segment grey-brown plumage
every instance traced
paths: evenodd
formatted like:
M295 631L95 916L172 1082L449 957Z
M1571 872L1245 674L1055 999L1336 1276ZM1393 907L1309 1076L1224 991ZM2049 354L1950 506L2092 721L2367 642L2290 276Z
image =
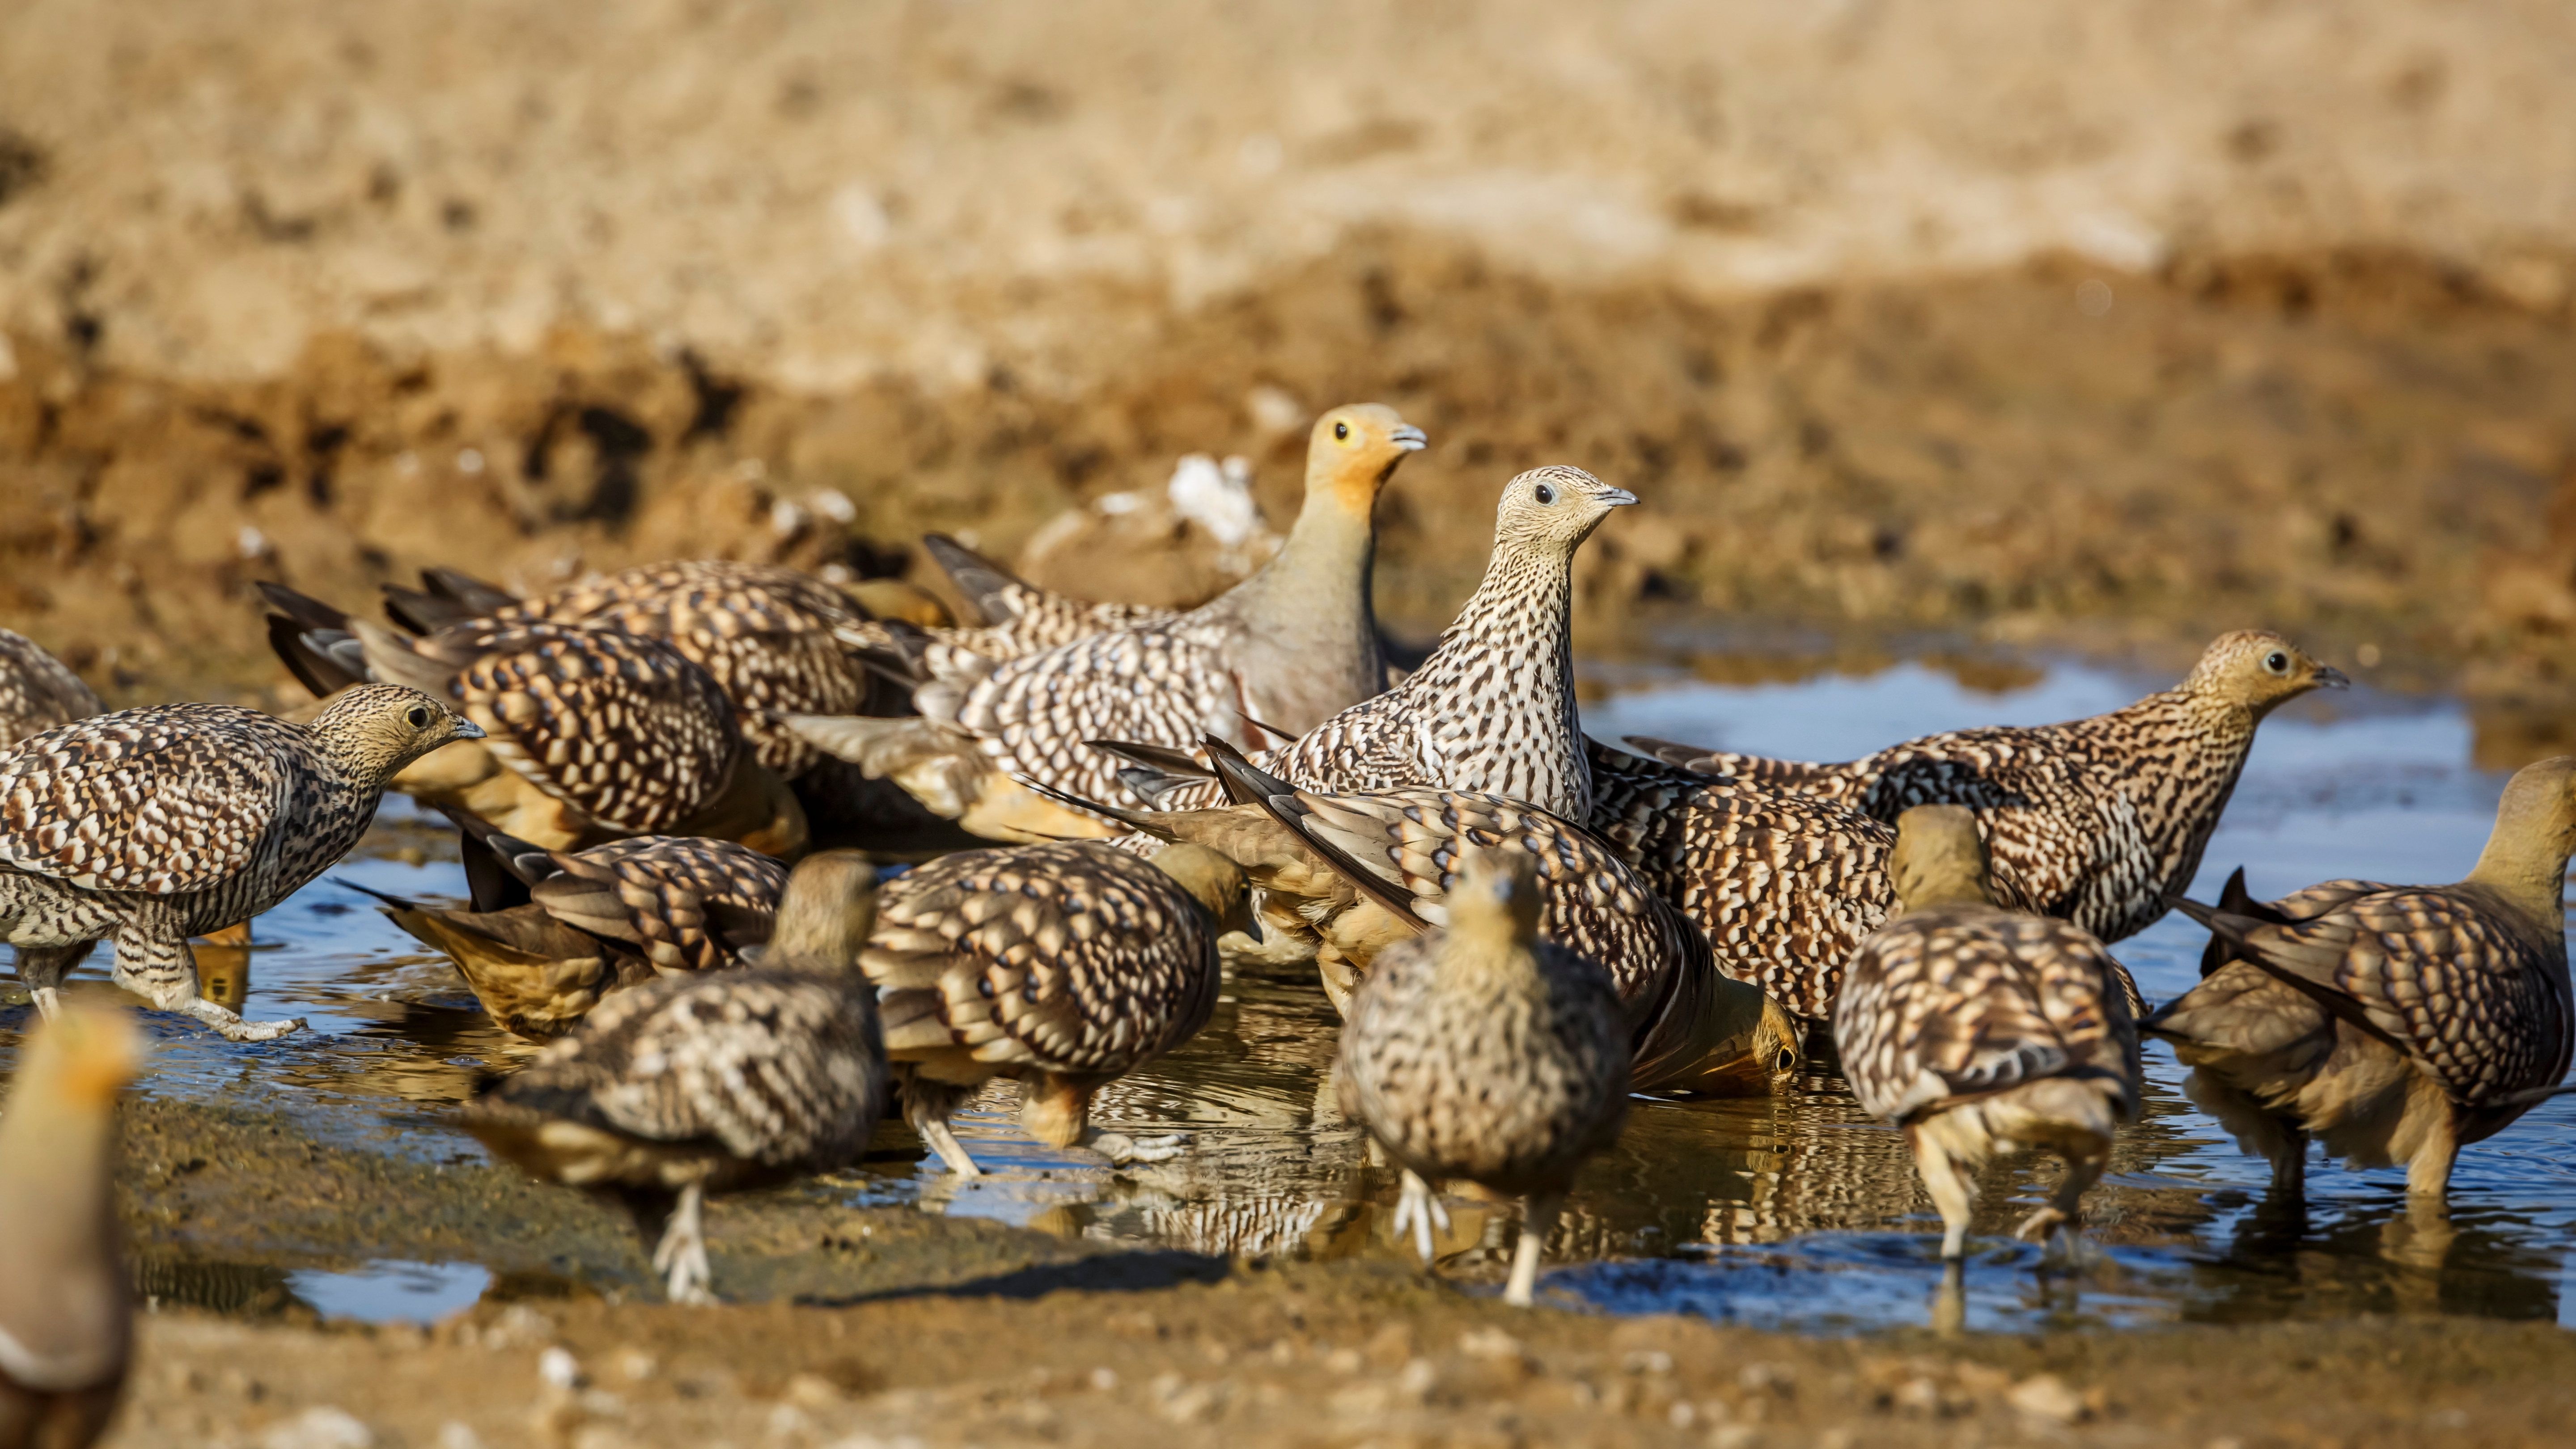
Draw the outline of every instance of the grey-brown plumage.
M946 855L890 882L880 891L877 926L858 961L880 995L889 1058L895 1063L909 1121L955 1173L973 1177L979 1170L946 1125L952 1112L984 1082L1007 1074L1025 1083L1022 1123L1038 1140L1060 1147L1087 1141L1117 1157L1136 1154L1136 1144L1091 1133L1089 1099L1098 1088L1184 1043L1205 1024L1216 1002L1220 978L1215 942L1221 923L1241 910L1241 873L1209 851L1173 846L1149 862L1097 843L1067 842Z
M403 930L450 957L494 1022L515 1034L540 1041L562 1036L613 991L665 976L731 969L768 940L788 869L777 860L737 844L698 837L633 837L575 852L549 851L465 817L460 820L473 900L469 909L440 908L356 886L386 902L386 914Z
M1476 852L1511 847L1533 862L1539 934L1606 969L1618 993L1630 1032L1635 1090L1679 1095L1761 1092L1799 1066L1803 1033L1759 988L1719 975L1705 937L1598 836L1533 807L1503 797L1418 788L1375 793L1301 791L1251 765L1222 742L1209 741L1208 752L1241 805L1198 812L1121 812L1119 818L1156 837L1202 844L1236 862L1259 891L1264 951L1229 937L1239 954L1279 958L1283 939L1303 935L1315 960L1328 995L1344 1016L1379 952L1444 921L1465 861Z
M35 735L0 756L0 935L18 949L18 968L45 1016L54 1014L59 981L103 938L115 945L115 980L160 1008L196 1015L233 1040L264 1040L294 1029L300 1022L247 1024L234 1012L199 998L188 938L240 923L269 909L346 854L370 824L388 779L414 760L454 739L480 737L480 729L433 698L397 685L365 685L346 692L306 726L250 710L210 704L168 705L95 716Z
M1103 831L1067 830L1062 811L1017 787L1013 777L1026 777L1085 798L1119 800L1117 763L1085 747L1090 739L1111 738L1189 749L1209 734L1247 748L1270 742L1265 725L1294 734L1378 693L1385 680L1371 598L1375 501L1405 456L1423 446L1423 434L1382 405L1335 408L1316 423L1310 442L1305 505L1285 545L1259 572L1214 601L1174 618L1086 636L1004 661L934 643L916 655L923 674L912 695L922 719L793 719L803 737L876 775L896 779L935 810L996 838L1026 839Z
M1526 1200L1524 1224L1505 1301L1528 1306L1545 1242L1582 1159L1613 1142L1624 1119L1629 1076L1628 1028L1616 991L1601 966L1537 935L1541 901L1535 863L1525 852L1504 848L1471 852L1450 899L1446 926L1386 949L1356 995L1342 1036L1337 1088L1343 1113L1364 1123L1406 1172L1396 1231L1411 1227L1427 1261L1433 1224L1447 1225L1429 1183L1458 1178Z
M1864 1110L1903 1129L1945 1225L1943 1257L1960 1259L1974 1203L1974 1174L2000 1146L2043 1147L2059 1153L2067 1166L2050 1205L2031 1215L2018 1230L2026 1238L2055 1228L2055 1246L2069 1246L2080 1225L2080 1199L2105 1166L2115 1130L2138 1117L2142 1066L2127 974L2094 937L2069 922L1999 908L1978 823L1965 806L1914 806L1901 815L1890 868L1903 912L1874 932L1855 954L1833 1012L1833 1034L1846 1076Z
M2217 638L2182 684L2105 715L2043 727L1990 727L1924 737L1845 764L1819 765L1708 751L1644 739L1631 742L1685 768L1844 801L1885 822L1917 803L1955 803L1975 809L1985 830L1998 879L2036 911L2072 921L2105 941L2123 940L2161 919L2169 895L2187 888L2239 776L2261 720L2276 706L2321 687L2344 688L2348 680L2269 631L2238 631Z
M494 1083L465 1108L463 1122L488 1148L534 1175L614 1197L630 1208L673 1301L711 1301L701 1216L703 1196L772 1185L850 1164L862 1153L886 1099L887 1079L874 992L848 965L867 929L875 868L853 852L823 852L800 863L781 905L781 930L759 969L662 980L616 994L520 1072Z
M2470 876L2455 885L2411 887L2345 880L2320 884L2268 904L2242 899L2240 886L2218 911L2184 901L2183 908L2213 930L2216 970L2148 1020L2148 1030L2173 1040L2178 1058L2194 1068L2186 1090L2248 1149L2271 1159L2278 1183L2298 1187L2310 1135L2359 1167L2406 1163L2410 1193L2444 1194L2459 1149L2503 1130L2566 1077L2576 1036L2561 900L2567 863L2576 846L2576 758L2558 757L2525 767L2507 784L2493 833Z
M85 1449L102 1435L112 1416L130 1363L133 1290L123 1261L114 1194L117 1096L140 1064L144 1046L130 1017L119 1011L77 1005L56 1015L33 1034L0 1114L0 1248L8 1265L0 1274L0 1449Z
M319 695L363 678L403 683L449 701L484 730L489 757L561 807L554 832L513 818L505 822L512 832L551 844L635 834L719 834L783 855L803 845L803 820L778 778L751 758L725 693L706 671L660 640L608 628L543 622L469 621L420 638L356 619L277 584L261 585L272 607L270 639L283 660ZM485 780L468 765L457 788L444 771L424 771L415 782L420 797L501 819L473 790Z
M103 705L89 686L57 659L28 637L0 628L0 747L10 746L37 732L102 712Z
M852 651L890 647L889 632L838 589L790 568L725 560L677 560L640 565L529 599L518 599L446 569L426 573L423 590L385 589L394 617L424 635L479 619L606 628L664 642L706 672L735 708L736 723L762 763L791 781L813 766L819 754L774 719L778 713L860 714L869 697L871 676Z

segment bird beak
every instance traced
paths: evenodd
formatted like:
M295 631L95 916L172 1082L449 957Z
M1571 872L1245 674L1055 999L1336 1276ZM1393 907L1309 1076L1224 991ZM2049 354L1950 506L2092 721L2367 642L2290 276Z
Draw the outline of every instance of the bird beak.
M1420 428L1409 425L1400 425L1389 434L1390 440L1395 447L1405 451L1421 450L1427 446L1427 437Z
M487 737L486 732L469 719L457 715L455 738L461 740L482 739Z
M1639 501L1635 494L1623 489L1608 488L1595 496L1606 506L1611 507L1633 505Z
M2339 670L2331 667L2322 667L2314 678L2320 687L2332 689L2342 689L2349 688L2351 684L2349 677Z

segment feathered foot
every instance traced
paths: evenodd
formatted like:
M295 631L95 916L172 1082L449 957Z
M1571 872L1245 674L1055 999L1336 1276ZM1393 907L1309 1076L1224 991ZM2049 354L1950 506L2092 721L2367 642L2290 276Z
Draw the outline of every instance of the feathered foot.
M1427 1181L1408 1168L1403 1174L1401 1191L1393 1226L1400 1239L1410 1226L1418 1255L1427 1266L1434 1261L1434 1229L1445 1233L1450 1227L1450 1219Z
M718 1302L711 1290L711 1273L702 1230L703 1188L693 1183L682 1189L676 1209L671 1213L651 1263L656 1272L666 1275L666 1296L671 1303L702 1306Z
M1535 1285L1546 1242L1564 1202L1562 1194L1549 1194L1527 1198L1523 1226L1504 1300L1508 1306L1532 1307Z
M305 1028L307 1022L302 1018L263 1022L250 1022L233 1011L211 1002L196 998L192 998L172 1008L202 1020L230 1041L248 1043L270 1041Z
M1242 963L1272 967L1291 967L1309 963L1315 959L1315 943L1311 937L1298 937L1286 932L1274 932L1266 939L1257 941L1245 931L1228 931L1217 942L1220 959L1229 964Z
M1956 1337L1964 1329L1966 1310L1964 1287L1964 1262L1956 1257L1944 1262L1941 1279L1935 1291L1931 1311L1931 1326L1938 1337Z

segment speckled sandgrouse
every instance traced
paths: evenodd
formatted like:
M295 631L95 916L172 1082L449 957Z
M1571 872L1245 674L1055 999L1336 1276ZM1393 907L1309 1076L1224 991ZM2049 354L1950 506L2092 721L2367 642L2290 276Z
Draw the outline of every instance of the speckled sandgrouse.
M491 1149L534 1175L609 1196L628 1207L674 1302L712 1301L702 1221L703 1196L772 1185L848 1165L862 1153L886 1101L887 1077L874 991L849 965L867 931L874 867L853 852L823 852L801 862L781 903L778 933L759 968L661 980L616 993L522 1070L485 1088L463 1111L464 1125Z
M410 762L453 740L479 738L481 730L435 699L396 684L348 689L307 726L231 706L183 703L98 715L41 733L0 754L0 927L43 1014L54 1014L59 981L102 939L113 940L116 982L163 1009L193 1014L234 1040L266 1040L301 1025L295 1021L251 1025L231 1011L200 998L188 940L265 912L343 857L370 824L388 780Z
M1444 920L1465 859L1476 851L1510 847L1530 857L1540 905L1539 934L1604 967L1618 992L1630 1031L1635 1091L1680 1094L1735 1094L1764 1091L1801 1062L1803 1031L1757 988L1719 974L1702 933L1650 890L1640 875L1594 834L1527 805L1500 797L1417 788L1371 793L1301 792L1245 761L1221 741L1209 741L1208 750L1241 806L1173 813L1119 811L1119 819L1157 837L1201 844L1236 862L1260 893L1259 918L1268 952L1237 935L1222 944L1239 957L1316 961L1329 998L1344 1015L1379 952ZM1312 938L1305 949L1282 954L1273 943L1297 934Z
M1085 601L1032 586L950 536L935 533L923 536L923 547L982 619L977 625L936 633L935 642L942 647L979 654L998 663L1050 649L1095 634L1170 622L1186 612L1153 606Z
M1533 804L1563 819L1584 820L1590 808L1592 786L1573 693L1571 634L1573 556L1610 510L1637 500L1576 467L1548 466L1522 473L1505 485L1498 505L1494 547L1484 579L1423 666L1396 687L1341 712L1287 746L1254 755L1253 763L1301 788L1370 793L1418 785L1501 796ZM1222 804L1223 791L1213 784L1175 787L1152 802L1166 811ZM1122 741L1094 741L1114 758Z
M910 1123L955 1174L980 1172L948 1127L949 1116L986 1081L1007 1074L1025 1083L1022 1125L1041 1142L1060 1147L1085 1143L1118 1159L1149 1154L1141 1145L1089 1128L1089 1102L1096 1089L1183 1044L1206 1023L1218 997L1220 974L1215 942L1223 923L1240 913L1244 887L1239 871L1211 852L1186 846L1164 849L1151 862L1095 842L1065 842L946 855L887 883L878 893L876 926L858 963L879 991L887 1043Z
M451 958L493 1021L516 1035L543 1042L565 1034L613 991L664 976L723 970L742 964L746 952L767 942L788 869L776 860L738 844L699 837L643 836L612 841L577 853L545 850L465 817L463 847L473 899L469 910L435 907L358 886L386 903L386 914L403 930Z
M0 628L0 747L10 746L37 732L102 712L102 704L90 687L51 654L23 635Z
M1336 1081L1341 1109L1367 1127L1405 1171L1397 1232L1413 1229L1421 1256L1431 1258L1431 1227L1447 1223L1430 1183L1459 1178L1526 1201L1524 1222L1505 1299L1516 1306L1529 1306L1548 1235L1583 1158L1614 1141L1624 1119L1629 1081L1628 1026L1615 989L1603 967L1537 935L1542 905L1534 860L1509 847L1470 852L1448 901L1446 926L1389 946L1361 985L1344 1028Z
M2269 631L2238 631L2215 640L2183 683L2110 714L2050 726L1976 728L1912 740L1850 763L1823 765L1758 758L1648 740L1630 742L1678 766L1845 801L1884 821L1919 803L1954 803L1974 808L1986 833L1998 878L2038 912L2070 920L2107 942L2132 936L2164 916L2168 894L2187 889L2245 762L2259 724L2273 708L2316 689L2346 687L2348 679Z
M428 634L478 621L529 622L602 627L663 641L708 674L735 706L737 723L762 763L792 781L814 766L819 754L776 720L777 713L866 714L873 677L852 651L890 647L888 630L837 588L788 567L722 560L675 560L633 567L524 600L447 569L425 572L421 591L386 587L389 614L414 632Z
M132 1019L123 1012L81 1005L63 1011L33 1035L0 1111L0 1248L8 1265L0 1274L0 1445L13 1449L85 1449L101 1436L113 1414L131 1358L133 1288L123 1262L114 1191L117 1096L139 1066L144 1048Z
M1000 663L970 650L930 647L917 655L923 676L912 697L922 717L898 720L796 717L789 721L805 738L876 776L894 779L935 811L995 839L1036 839L1106 833L1103 824L1027 792L1013 777L1023 775L1088 798L1119 800L1116 762L1085 747L1088 739L1109 738L1188 748L1209 733L1245 746L1268 742L1267 728L1301 731L1378 692L1385 681L1370 593L1376 500L1402 460L1423 445L1422 433L1381 405L1337 407L1317 422L1311 439L1304 509L1284 546L1258 573L1211 603L1172 619L1087 636Z
M2309 1136L2358 1167L2406 1163L2411 1194L2443 1195L2460 1148L2499 1133L2566 1078L2576 1037L2561 901L2566 867L2576 848L2576 758L2558 757L2525 767L2508 782L2489 841L2466 880L2447 886L2407 887L2348 880L2319 884L2270 903L2253 902L2236 889L2218 911L2185 901L2181 907L2212 930L2218 965L2200 984L2150 1017L2146 1029L2173 1041L2179 1059L2194 1068L2186 1091L2247 1149L2271 1159L2278 1184L2299 1187Z
M1945 1226L1943 1258L1961 1259L1974 1203L1974 1174L2002 1146L2045 1147L2061 1155L2066 1167L2052 1200L2019 1227L2025 1238L2053 1229L2052 1250L2072 1247L2083 1192L2101 1175L2117 1127L2137 1119L2142 1069L2126 973L2093 936L2064 920L2009 911L1995 905L1985 845L1966 807L1930 804L1905 810L1889 866L1902 909L1856 951L1833 1011L1833 1033L1845 1073L1863 1109L1903 1130Z
M622 835L675 834L731 838L773 855L792 855L806 844L805 820L787 785L748 751L727 697L708 673L667 643L609 628L542 622L473 621L421 638L355 619L279 584L260 585L272 608L269 639L282 660L320 697L364 678L399 682L451 701L488 737L481 749L452 752L407 774L393 787L430 803L455 806L547 847L575 847Z

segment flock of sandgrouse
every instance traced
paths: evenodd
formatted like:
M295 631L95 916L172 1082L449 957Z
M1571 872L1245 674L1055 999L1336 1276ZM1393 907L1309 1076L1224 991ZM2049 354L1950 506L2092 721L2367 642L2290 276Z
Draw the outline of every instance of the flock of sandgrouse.
M1091 1128L1091 1094L1186 1040L1210 1018L1225 960L1312 966L1344 1020L1337 1091L1404 1173L1397 1225L1429 1253L1444 1178L1528 1199L1507 1297L1528 1303L1548 1229L1583 1157L1616 1136L1630 1095L1768 1092L1827 1040L1864 1108L1904 1130L1958 1260L1980 1165L2004 1146L2050 1148L2067 1163L2055 1200L2022 1226L2067 1247L2083 1193L2139 1107L2141 1030L2174 1042L2198 1102L2294 1186L2312 1137L2358 1164L2407 1163L2411 1191L2442 1194L2459 1147L2493 1135L2562 1081L2576 1035L2559 901L2576 828L2576 759L2545 760L2511 778L2489 846L2460 884L2414 888L2341 880L2261 903L2234 882L2215 910L2181 900L2268 711L2344 676L2264 631L2222 636L2178 686L2097 719L1936 735L1834 766L1750 758L1641 739L1614 750L1580 732L1569 639L1574 554L1627 493L1570 466L1539 467L1503 485L1487 575L1424 664L1400 678L1382 657L1370 597L1376 498L1424 435L1385 406L1333 410L1312 429L1303 509L1279 553L1246 583L1186 614L1077 601L1032 588L943 537L927 544L979 618L961 628L925 594L882 583L847 592L783 568L704 561L645 566L530 600L442 569L387 595L384 626L270 584L272 644L324 705L306 721L187 703L106 713L77 678L26 640L0 633L0 922L43 1017L0 1122L0 1241L41 1274L0 1276L0 1444L26 1416L96 1414L124 1344L105 1168L111 1104L137 1058L131 1023L60 1003L61 979L105 938L119 985L245 1042L287 1033L199 998L188 941L263 913L346 855L390 788L446 810L461 825L470 907L386 900L400 926L452 958L498 1025L546 1046L466 1107L465 1124L510 1161L630 1205L673 1299L708 1296L701 1198L851 1163L891 1102L954 1173L977 1173L947 1119L990 1078L1021 1079L1030 1133L1130 1160L1179 1150ZM2106 948L2180 906L2213 932L2201 984L2152 1013Z

